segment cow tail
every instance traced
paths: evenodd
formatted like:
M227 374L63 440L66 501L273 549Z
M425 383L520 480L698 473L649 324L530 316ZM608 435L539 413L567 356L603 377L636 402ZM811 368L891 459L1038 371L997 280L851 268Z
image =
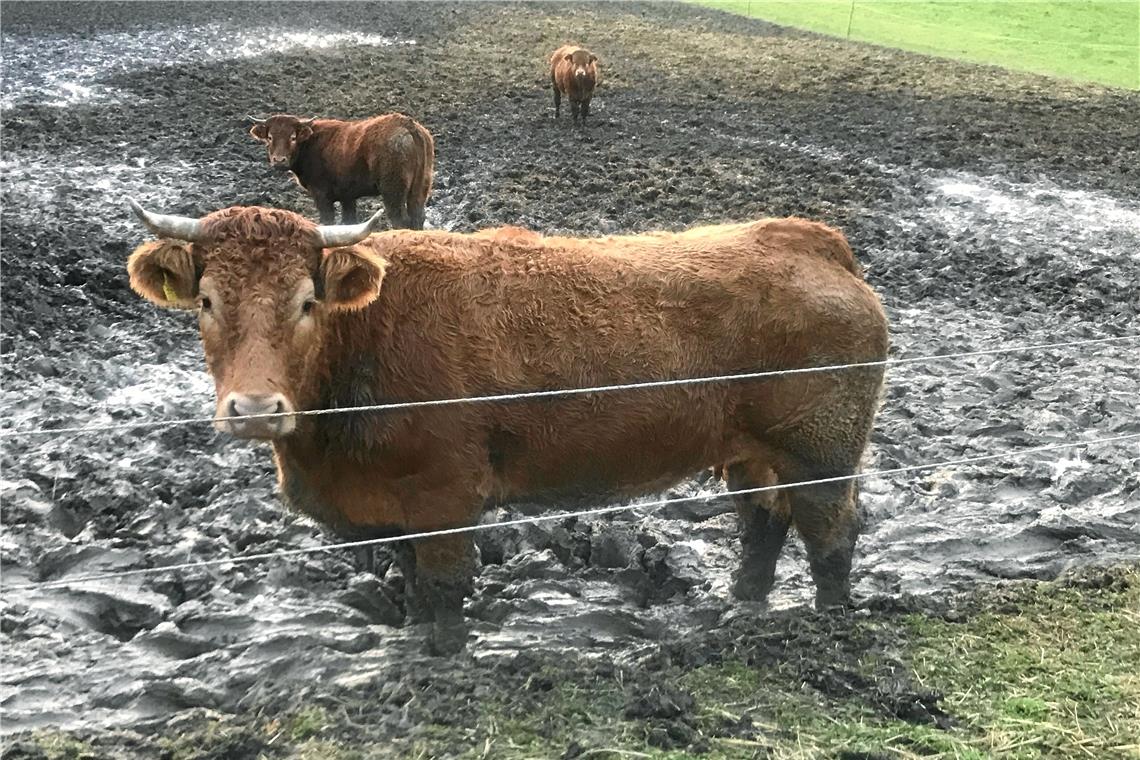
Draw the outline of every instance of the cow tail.
M416 201L418 205L424 205L430 192L434 170L434 141L430 134L424 129L414 131L421 158L421 170L415 177L411 191L411 195Z

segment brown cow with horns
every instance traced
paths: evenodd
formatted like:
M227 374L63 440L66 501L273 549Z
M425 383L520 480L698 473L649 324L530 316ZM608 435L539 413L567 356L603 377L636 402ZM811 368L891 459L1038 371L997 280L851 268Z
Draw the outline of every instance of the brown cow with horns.
M425 407L386 412L288 416L293 411L883 360L888 346L886 317L841 234L821 224L791 218L703 227L684 232L586 239L546 237L513 227L475 233L394 231L371 235L378 216L360 225L320 227L289 211L233 207L196 219L149 213L131 203L159 240L140 245L127 262L132 288L160 306L198 310L207 365L217 385L217 427L240 437L272 440L283 498L290 506L352 536L373 537L473 525L488 503L569 493L628 494L657 490L709 466L721 468L733 490L856 473L878 404L883 367L522 401ZM739 598L764 599L773 583L776 559L791 523L805 541L820 606L845 600L858 525L852 480L737 497L744 557L733 588ZM417 540L404 555L412 612L433 623L429 644L437 652L458 651L467 641L462 602L470 590L477 556L469 532ZM234 417L270 413L286 416L239 420Z
M427 128L403 114L392 113L357 121L344 121L333 119L303 119L287 114L277 114L264 119L248 118L255 122L250 130L251 137L265 143L270 166L292 171L298 183L310 194L317 206L322 224L335 222L335 203L340 202L344 224L356 224L356 199L380 195L392 228L422 229L425 221L425 206L431 190L434 167L434 141Z

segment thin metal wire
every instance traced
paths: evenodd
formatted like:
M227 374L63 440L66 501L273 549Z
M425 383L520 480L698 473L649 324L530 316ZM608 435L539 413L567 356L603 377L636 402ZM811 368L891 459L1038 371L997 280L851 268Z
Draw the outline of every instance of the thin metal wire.
M883 367L985 356L1140 340L1138 334L1103 338L998 348L833 365L676 379L626 383L577 388L521 392L469 397L386 403L371 405L228 417L226 422L287 417L303 417L365 412L385 412L473 403L503 402L620 391L687 386L706 383L751 380L793 375L876 367ZM29 430L0 430L0 439L40 435L80 434L142 428L161 428L193 424L214 423L214 417L132 422L64 428L41 428Z
M806 486L820 485L943 467L951 467L1006 458L1017 458L1041 452L1087 447L1131 440L1140 440L1140 432L1091 440L1039 446L1026 449L963 458L797 482L631 504L519 518L505 521L429 531L389 537L353 541L234 557L145 568L130 569L114 573L81 575L71 578L10 586L3 590L9 592L63 586L72 584L119 579L123 577L246 563L270 559L391 543L398 541L417 540L497 528L644 509L655 509L674 504L739 496Z

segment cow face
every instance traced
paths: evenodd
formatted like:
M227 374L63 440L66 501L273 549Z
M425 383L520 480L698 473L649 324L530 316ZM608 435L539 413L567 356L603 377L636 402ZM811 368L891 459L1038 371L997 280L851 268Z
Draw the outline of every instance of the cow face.
M242 438L275 439L291 434L298 423L295 416L234 419L251 415L287 415L313 403L327 323L339 312L361 309L377 298L386 262L362 246L323 248L322 231L369 230L377 216L362 225L319 228L296 214L271 209L241 208L217 212L201 220L201 239L194 242L164 239L143 244L127 260L131 287L145 298L163 307L196 310L207 367L217 385L216 428Z
M275 115L257 122L250 130L251 136L267 145L268 159L271 167L282 170L288 170L294 162L299 146L313 135L313 130L311 125L314 119L303 120L291 115Z
M571 53L565 55L563 59L571 65L574 78L581 83L592 81L596 78L596 68L597 56L586 50L578 49Z

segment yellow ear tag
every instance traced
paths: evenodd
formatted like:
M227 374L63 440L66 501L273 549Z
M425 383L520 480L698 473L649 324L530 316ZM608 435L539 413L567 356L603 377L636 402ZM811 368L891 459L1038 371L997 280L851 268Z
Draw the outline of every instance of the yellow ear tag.
M164 271L163 284L163 293L166 300L171 302L178 301L179 299L178 295L171 285L168 276Z

